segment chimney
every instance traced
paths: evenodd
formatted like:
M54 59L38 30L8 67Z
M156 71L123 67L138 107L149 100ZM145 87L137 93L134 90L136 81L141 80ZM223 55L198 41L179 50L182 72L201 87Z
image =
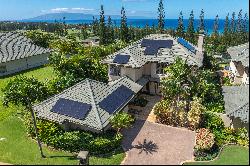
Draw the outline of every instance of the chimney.
M197 48L198 46L198 51L202 53L203 53L204 49L204 47L203 49L205 35L204 30L200 30L199 33L198 44Z

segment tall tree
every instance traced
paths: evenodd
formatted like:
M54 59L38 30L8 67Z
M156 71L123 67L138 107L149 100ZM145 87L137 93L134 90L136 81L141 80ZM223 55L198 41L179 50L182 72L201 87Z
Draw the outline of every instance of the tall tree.
M230 35L230 26L229 17L229 13L228 13L225 20L224 27L223 39L225 44L228 46L229 45L231 40Z
M193 9L190 14L188 25L186 37L187 40L192 43L195 43L195 37L194 22L194 14Z
M218 33L219 23L219 17L217 14L216 16L213 27L213 35L214 35L218 36L219 32Z
M249 27L248 29L249 25L248 13L245 13L243 24L243 28L244 34L243 42L247 42L249 39Z
M100 14L99 27L99 31L100 45L106 44L106 28L105 23L104 8L102 4L101 6Z
M129 42L129 31L127 23L127 19L126 14L124 7L122 7L121 12L121 19L120 34L120 39L124 42Z
M109 15L108 19L107 30L108 35L107 36L107 41L108 39L107 43L109 44L114 42L115 38L114 33L114 29L111 17Z
M204 12L202 8L199 18L200 18L199 23L198 32L201 31L205 31L204 17Z
M243 22L242 13L242 9L241 9L238 14L238 17L236 27L236 32L238 33L242 33L243 31Z
M25 107L27 111L31 113L35 131L37 141L41 155L44 159L45 155L43 153L40 138L39 140L38 128L37 130L36 119L35 114L31 105L37 102L40 102L48 97L49 95L47 87L36 79L34 78L28 78L24 76L19 76L9 81L7 85L3 90L4 94L3 103L5 106L9 106L10 103L15 104L13 105L19 106L21 105Z
M164 29L165 21L165 14L163 0L160 0L158 10L158 29L160 33L163 33Z
M236 27L235 18L235 12L232 13L231 24L230 29L231 33L235 33L236 32L236 28L235 25Z
M94 35L98 35L99 27L98 19L93 16L92 29L92 31Z
M176 35L179 37L184 37L185 33L184 30L183 15L181 10L178 21L178 26L176 31Z

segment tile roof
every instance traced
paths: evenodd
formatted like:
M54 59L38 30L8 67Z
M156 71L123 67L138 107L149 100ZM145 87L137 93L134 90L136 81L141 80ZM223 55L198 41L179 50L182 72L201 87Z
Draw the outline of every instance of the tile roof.
M19 33L15 32L10 32L6 33L0 33L0 63L2 63L15 60L33 56L36 55L48 53L50 52L50 50L36 45L29 39Z
M247 43L240 45L228 48L227 51L233 61L238 61L242 62L243 66L248 67L249 67L249 42Z
M224 86L223 88L223 92L225 104L225 111L228 116L230 116L239 117L242 121L247 122L249 122L249 87L248 85L246 86Z
M114 92L115 90L123 85L132 90L135 94L141 90L142 86L134 82L129 78L125 76L121 78L114 81L108 83L108 84L89 79L87 79L73 86L59 94L52 97L39 104L35 105L33 108L36 113L37 117L57 122L62 123L66 120L70 122L86 126L93 129L100 130L107 126L109 122L109 118L112 116L105 110L100 107L99 103L103 100L110 94ZM82 103L91 104L91 110L87 114L83 120L78 119L65 115L55 113L51 111L52 108L60 98L68 99ZM130 98L129 97L128 102L134 97L134 96ZM120 110L115 110L118 111Z
M199 67L201 67L203 62L203 56L199 56L188 50L183 46L177 42L177 39L165 34L153 34L144 38L144 39L159 40L169 40L173 41L173 45L172 48L160 48L157 55L151 56L153 55L145 55L144 51L146 47L141 47L141 43L143 39L133 43L127 47L113 54L108 56L104 61L103 59L103 63L108 64L113 64L120 65L113 62L114 59L117 54L128 55L130 55L130 59L128 63L123 65L124 66L126 67L139 68L146 64L148 62L170 63L173 63L176 57L179 56L184 59L187 59L187 63L190 65L195 65ZM197 50L197 47L192 45L196 50Z

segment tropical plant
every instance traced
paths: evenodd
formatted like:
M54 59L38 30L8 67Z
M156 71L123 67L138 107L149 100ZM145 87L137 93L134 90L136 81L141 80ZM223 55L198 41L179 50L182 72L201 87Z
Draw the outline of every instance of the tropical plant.
M196 143L195 147L197 150L201 150L203 151L211 149L215 142L214 140L214 136L213 133L212 133L208 130L210 129L202 128L198 130L197 129L196 138Z
M118 113L111 118L110 121L112 127L117 130L117 133L120 133L121 129L131 127L131 126L135 119L133 118L132 117L132 116L126 113L122 112L121 112L119 113Z
M202 104L202 103L201 99L200 99L196 97L195 96L192 102L191 100L191 108L188 113L188 119L190 127L194 129L198 127L200 122L201 114L205 112L206 110L206 109Z
M18 105L22 105L23 106L31 113L35 131L38 144L41 154L42 157L45 157L43 153L41 143L39 138L36 120L35 114L32 107L32 104L43 100L47 98L49 94L48 91L47 87L36 79L34 78L28 78L24 76L19 76L8 82L7 86L3 89L4 97L3 103L6 107L7 106L11 103L18 106Z

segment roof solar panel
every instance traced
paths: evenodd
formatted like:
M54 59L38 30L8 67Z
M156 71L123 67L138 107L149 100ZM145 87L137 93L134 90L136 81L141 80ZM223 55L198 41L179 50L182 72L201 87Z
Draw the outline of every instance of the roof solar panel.
M79 102L67 99L61 98L60 98L53 107L51 111L55 113L61 114L64 115L78 119L82 120L83 118L84 120L85 116L91 108L91 105L89 104Z
M178 38L177 41L179 43L182 45L190 51L194 53L195 54L196 53L196 49L190 44L185 40L182 38Z
M157 54L158 50L161 48L167 48L171 49L173 45L173 40L157 40L143 39L141 43L142 48L143 47L147 47L146 48L144 53L147 55L153 55Z
M112 61L115 63L121 64L125 64L129 62L130 56L128 55L123 55L119 54L117 55L116 55L114 60Z
M130 97L134 94L134 92L128 88L126 86L122 85L114 91L114 92L109 95L103 100L99 103L99 106L106 111L111 114L113 113L124 104L125 104Z

